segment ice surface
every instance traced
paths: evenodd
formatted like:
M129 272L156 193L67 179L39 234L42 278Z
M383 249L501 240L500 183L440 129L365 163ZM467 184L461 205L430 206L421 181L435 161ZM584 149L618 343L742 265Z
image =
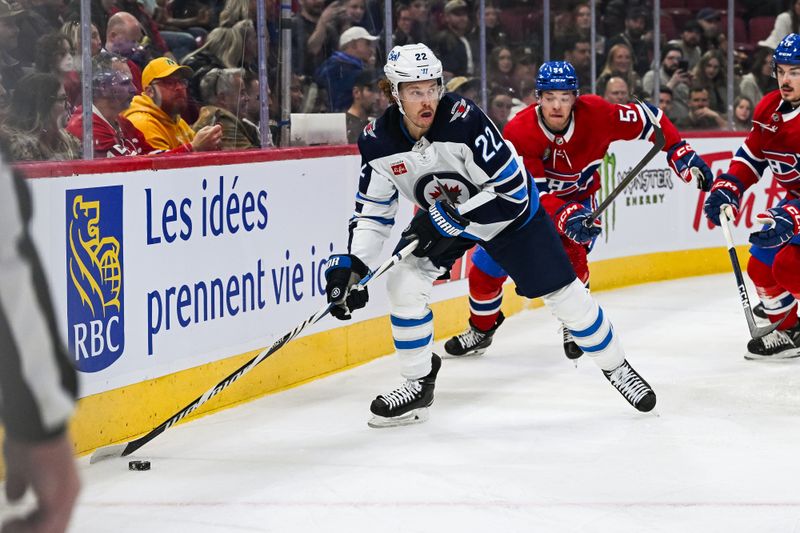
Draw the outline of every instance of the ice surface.
M743 360L748 334L732 273L638 286L595 295L616 327L631 362L657 392L659 416L638 413L614 390L586 355L575 366L563 356L557 322L545 309L524 312L506 321L486 355L467 359L445 359L429 421L415 426L377 430L366 427L371 398L401 384L393 356L169 430L130 457L88 465L88 457L80 459L84 488L73 522L72 532L304 532L494 532L800 532L800 471L797 449L800 444L800 360L766 363ZM128 459L149 459L153 468L146 472L128 472Z

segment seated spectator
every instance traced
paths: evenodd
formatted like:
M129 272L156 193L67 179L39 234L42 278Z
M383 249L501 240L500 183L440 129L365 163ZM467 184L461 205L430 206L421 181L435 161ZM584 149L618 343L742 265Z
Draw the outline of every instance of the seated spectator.
M775 19L773 30L767 38L758 42L758 46L770 48L774 50L783 38L790 33L798 33L800 30L800 0L790 0L789 5L789 9L777 15Z
M752 120L754 108L754 103L747 98L748 97L740 96L734 100L733 121L733 127L734 131L750 131L752 128Z
M572 34L565 37L561 44L564 60L572 64L575 69L578 79L580 93L585 94L590 93L591 79L591 43L589 39L576 34Z
M128 121L120 116L121 112L127 109L136 92L130 71L125 59L105 51L94 58L92 64L92 90L93 106L92 131L94 148L92 156L96 159L112 157L137 155L149 153L152 149L145 140L143 135ZM82 107L78 106L66 126L66 131L78 141L83 139L83 124Z
M230 27L218 27L210 32L204 45L184 58L183 64L191 69L193 73L189 86L189 93L194 101L203 104L200 88L201 81L207 72L213 69L234 68L239 68L244 54L244 44L241 33Z
M512 99L513 92L506 89L496 89L491 95L488 102L488 107L487 114L497 127L501 133L509 120L510 112L514 105Z
M703 33L701 37L700 46L701 50L708 51L718 49L723 50L720 44L720 39L723 35L722 28L722 15L720 11L711 7L706 7L701 9L697 12L696 19L702 28Z
M622 77L626 82L630 93L638 96L642 93L641 84L641 79L637 73L633 70L633 55L631 49L625 43L619 43L612 46L609 51L604 67L598 78L596 86L598 94L603 94L605 91L605 86L608 80L612 75Z
M375 54L375 41L379 38L369 34L364 28L356 26L348 29L341 36L339 42L340 50L336 52L321 65L316 73L315 80L319 87L327 91L328 111L333 112L345 112L352 103L352 90L353 84L358 74L366 68L370 60Z
M691 75L687 70L680 67L688 65L682 64L683 58L681 49L675 45L666 45L661 50L661 66L659 76L659 87L667 86L671 91L672 97L672 114L671 119L688 115L688 98ZM645 96L652 97L655 86L655 70L650 70L645 75L642 83Z
M499 46L491 50L487 62L488 88L492 89L496 87L507 89L513 88L514 84L513 77L514 63L511 48L504 46Z
M370 120L376 115L375 110L378 95L377 86L377 77L374 71L369 69L361 72L356 79L352 90L353 102L346 114L346 125L348 142L352 144L356 143L361 133Z
M0 111L6 105L17 82L24 74L22 63L11 52L17 50L19 30L15 20L23 13L23 9L17 4L9 0L0 0Z
M537 102L536 91L536 86L535 82L524 82L521 87L519 98L512 98L513 105L509 114L509 120L513 119L515 115L530 105Z
M722 54L719 50L709 50L703 54L699 62L695 67L692 73L693 85L707 88L709 99L709 107L715 111L722 114L727 113L727 89L726 74L724 68L724 62Z
M703 34L702 26L695 20L688 20L685 24L682 30L680 39L672 40L667 44L678 46L681 50L684 59L688 61L688 68L693 69L699 61L702 54L700 46L701 38Z
M81 96L81 87L80 76L76 70L76 64L74 58L74 51L71 43L64 34L56 32L42 36L36 41L35 52L35 68L37 72L51 73L57 76L63 85L68 96L68 112L72 111L74 107L80 104Z
M61 24L59 17L59 9L52 3L39 0L18 0L19 7L25 11L16 18L15 22L19 30L19 43L35 43L41 36L59 31ZM20 46L14 52L15 56L26 66L33 66L35 62L35 49L31 46Z
M778 88L776 79L772 75L772 50L767 48L760 48L755 54L750 71L742 77L739 86L739 91L742 96L746 97L752 102L760 102L764 95L769 92Z
M165 56L172 56L170 49L160 32L157 24L147 12L142 4L135 0L114 0L113 5L109 11L112 15L122 11L127 12L134 16L139 23L144 34L147 38L147 46L151 48L149 51L152 57Z
M336 28L338 24L338 19L344 16L344 10L340 0L336 0L327 6L318 0L299 0L300 10L292 19L292 71L300 76L312 77L319 66L337 49L338 35Z
M512 89L517 93L521 92L522 87L535 82L538 70L536 61L532 54L522 53L516 57L514 64L514 68L512 77L513 83Z
M486 49L492 50L500 46L509 46L509 36L502 26L500 18L500 8L490 2L486 2L484 13L485 13ZM472 47L472 55L477 64L479 55L480 33L480 26L476 23L469 35L468 40ZM474 2L474 20L480 20L480 9L479 2Z
M260 148L260 135L258 129L242 120L246 115L249 96L244 80L244 69L211 69L201 81L201 91L204 101L210 104L201 108L198 120L193 124L193 129L198 130L207 126L219 125L222 129L221 149L228 150L256 148Z
M49 73L37 73L27 75L20 79L12 96L7 117L0 133L13 161L43 161L76 159L80 157L80 145L75 138L65 132L62 127L67 118L67 97L62 84L56 75Z
M123 116L131 122L144 136L150 146L157 150L174 150L181 147L191 151L219 150L223 130L220 125L208 126L200 129L195 133L181 117L188 104L187 88L188 80L192 75L192 69L180 65L168 58L155 58L145 68L142 74L143 93L134 97L129 108L123 112Z
M409 4L411 15L414 20L414 27L413 34L417 39L411 43L427 43L438 30L435 25L434 19L431 15L429 0L412 0Z
M674 124L675 120L672 115L673 105L673 92L670 88L665 86L661 86L660 91L658 105L658 107Z
M66 36L73 45L75 53L75 61L77 66L80 67L81 62L80 58L82 53L81 40L81 33L80 22L72 21L62 25L60 32ZM91 24L90 39L90 52L93 59L102 49L102 43L98 29L94 24Z
M406 4L401 3L396 7L394 15L395 30L392 36L392 41L395 46L401 46L409 44L414 44L419 41L414 37L414 20L412 16L410 7Z
M632 51L633 68L636 73L641 76L649 69L650 65L649 55L652 49L652 33L646 33L647 27L647 20L648 14L646 10L642 8L633 8L628 11L624 21L625 29L624 31L608 39L605 44L607 53L610 53L610 49L615 45L621 43L626 45Z
M631 99L630 89L624 77L616 75L611 75L608 79L604 87L604 91L603 95L604 99L611 103L618 104L627 104Z
M140 24L137 19L127 12L119 12L108 18L105 49L109 52L126 58L133 77L133 83L141 93L141 69L150 61L149 52L140 44L144 36Z
M446 28L438 33L433 40L433 49L437 56L442 61L445 80L457 76L472 76L475 71L475 59L472 53L472 48L466 37L470 27L470 22L468 4L463 0L448 0L444 8Z
M581 0L576 0L573 4L570 10L573 22L571 26L571 30L567 32L568 35L577 34L579 38L589 43L589 47L591 50L591 8L588 2ZM599 64L604 56L605 47L605 37L601 31L597 31L595 37L596 56ZM598 20L602 18L598 13L597 15ZM588 76L584 79L589 80Z
M476 78L459 77L455 77L446 84L446 92L450 92L458 94L463 97L479 103L478 101L480 97L480 80Z
M211 6L207 3L200 0L190 0L174 1L158 0L158 4L153 15L160 32L176 59L180 60L197 48L198 41L202 42L208 34L212 23L213 13Z
M675 124L678 129L685 130L712 130L721 129L726 127L726 121L721 115L709 107L709 101L708 90L703 87L692 87L690 90L689 105L689 112L687 116L681 119L677 120Z

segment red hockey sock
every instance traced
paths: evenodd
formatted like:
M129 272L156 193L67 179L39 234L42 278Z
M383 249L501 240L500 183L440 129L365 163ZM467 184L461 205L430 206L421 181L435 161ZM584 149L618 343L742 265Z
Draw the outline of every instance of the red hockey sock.
M755 285L760 299L764 306L764 311L772 322L778 321L788 313L787 317L778 328L782 330L794 327L798 321L796 312L797 304L794 294L778 281L780 272L782 277L784 267L780 265L784 262L779 262L777 257L772 267L751 256L748 262L747 273Z
M798 323L797 311L797 301L800 300L800 246L789 244L782 249L776 256L772 268L773 276L779 286L780 286L790 293L795 299L794 306L791 314L782 324L781 329L787 329L792 327Z
M470 321L473 326L483 331L487 331L494 326L499 315L502 302L502 285L508 276L498 277L489 276L473 265L469 271L470 313Z

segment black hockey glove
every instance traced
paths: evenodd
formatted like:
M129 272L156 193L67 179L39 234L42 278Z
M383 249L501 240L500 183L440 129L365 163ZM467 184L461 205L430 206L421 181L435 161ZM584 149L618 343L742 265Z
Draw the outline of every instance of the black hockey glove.
M426 210L419 210L415 215L409 225L402 233L402 237L409 241L416 239L420 242L412 253L418 257L427 257L433 260L443 255L457 241L456 237L460 236L470 222L458 213L454 206L437 201Z
M352 311L364 307L368 301L369 297L367 287L358 285L359 281L369 273L369 269L357 256L347 254L333 255L329 258L325 272L327 301L332 304L330 314L340 320L350 320Z

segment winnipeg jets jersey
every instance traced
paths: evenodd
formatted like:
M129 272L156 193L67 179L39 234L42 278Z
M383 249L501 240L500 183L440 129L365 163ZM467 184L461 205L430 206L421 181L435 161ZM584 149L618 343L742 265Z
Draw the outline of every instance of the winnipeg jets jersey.
M540 114L538 105L532 105L517 114L505 127L504 135L517 149L541 193L551 192L563 201L581 201L593 195L601 186L597 170L611 142L618 140L652 139L653 123L638 103L624 104L612 104L595 95L584 95L577 98L572 111L572 116L566 131L555 134L546 127ZM681 140L676 128L658 108L646 104L658 121L665 136L665 150Z
M457 206L458 212L471 222L462 236L478 241L491 239L505 229L523 224L538 207L538 195L530 196L530 179L513 146L506 142L490 119L470 100L448 93L440 100L431 128L419 141L412 138L403 124L402 115L396 105L390 106L382 116L366 126L359 139L358 146L362 156L361 171L354 215L350 224L350 253L357 256L368 265L373 265L383 242L389 235L397 208L398 196L402 195L425 210L438 199L450 198Z
M778 182L786 188L789 196L800 197L800 117L800 107L793 109L789 103L783 101L779 90L767 94L758 104L754 113L752 129L733 159L728 172L734 175L748 187L755 183L769 166Z

